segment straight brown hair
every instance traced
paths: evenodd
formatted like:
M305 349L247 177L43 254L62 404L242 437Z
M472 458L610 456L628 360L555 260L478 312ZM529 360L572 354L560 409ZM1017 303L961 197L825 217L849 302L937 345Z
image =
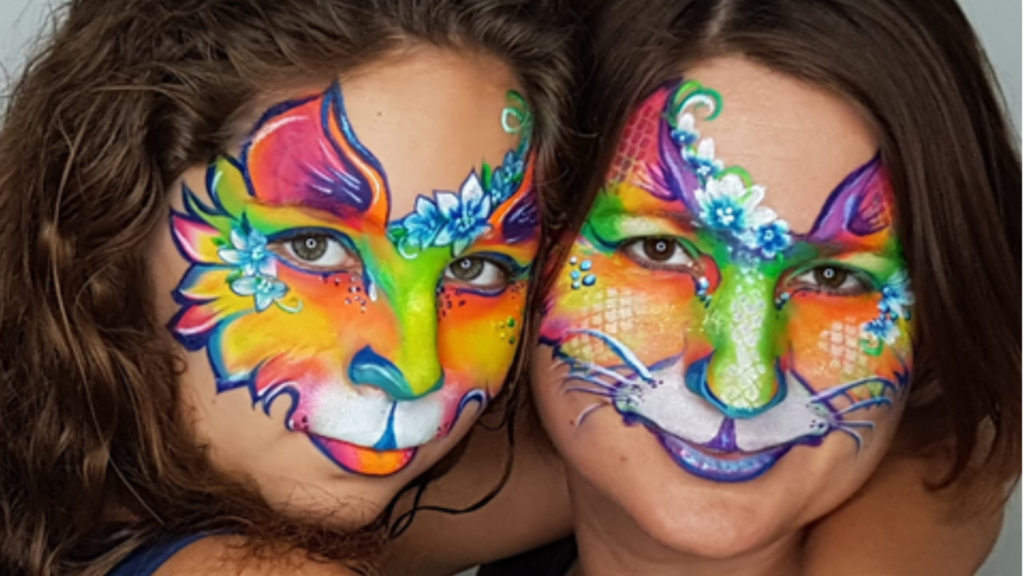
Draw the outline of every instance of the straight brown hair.
M1002 503L1021 471L1021 174L1020 157L994 75L972 27L955 0L602 0L590 9L593 69L581 110L581 124L600 136L592 144L596 167L581 177L579 203L588 207L599 189L628 116L641 100L665 81L680 76L689 63L732 54L835 92L860 108L874 124L898 200L901 231L917 300L914 389L896 449L916 453L931 448L950 451L948 472L934 487L958 486L977 505ZM578 212L568 228L574 231L587 214Z
M564 146L564 116L572 73L561 6L552 0L72 0L55 13L53 31L12 88L0 132L0 573L7 575L102 575L134 549L162 538L211 532L241 535L256 550L277 552L297 548L368 570L389 519L345 535L325 523L286 518L269 506L250 482L224 476L210 466L178 409L176 379L182 367L177 347L155 317L146 256L151 236L167 215L170 188L187 167L203 164L226 152L233 120L249 113L248 104L266 90L331 79L395 50L420 44L490 53L504 60L518 77L535 115L534 140L538 155L538 190L545 216L557 213L556 180Z

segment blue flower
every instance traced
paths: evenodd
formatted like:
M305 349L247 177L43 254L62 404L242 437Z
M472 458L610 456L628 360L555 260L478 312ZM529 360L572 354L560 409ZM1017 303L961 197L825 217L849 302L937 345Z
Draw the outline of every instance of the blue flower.
M742 178L734 174L728 174L721 179L710 178L702 189L698 189L695 194L700 210L699 218L712 230L731 232L739 236L748 231L749 225L748 221L758 209L757 217L766 216L758 219L766 221L771 219L765 209L758 208L758 204L763 196L763 189L754 185L748 189Z
M709 138L700 141L696 148L691 146L687 146L682 149L682 155L684 160L689 164L691 168L702 180L710 178L716 177L725 169L722 161L716 158L714 141Z
M863 328L865 334L878 340L890 345L894 344L899 335L898 329L894 321L887 316L881 316L866 323Z
M699 139L700 135L695 126L695 119L693 115L689 113L683 113L677 116L675 125L671 132L670 136L675 143L681 147L688 147L696 143Z
M494 205L500 204L509 198L515 191L515 189L521 180L525 165L523 158L513 151L508 151L505 156L502 165L495 169L490 182L490 194Z
M773 259L780 253L786 250L791 244L791 238L789 226L785 221L775 219L756 228L752 234L752 245L749 247L758 252L766 259Z
M888 315L894 320L902 318L908 320L912 317L910 308L914 305L914 296L910 289L906 272L901 270L892 276L882 288L882 299L879 304L879 309L882 315Z
M278 302L286 295L289 289L285 283L270 275L259 275L257 276L245 276L238 278L231 282L230 287L234 293L240 296L254 296L257 313L268 309L271 304Z
M438 208L445 222L434 239L435 246L452 246L453 254L457 256L491 226L487 222L490 215L491 200L484 192L479 178L474 171L462 185L459 195L449 192L438 192L435 196Z
M433 243L444 223L444 218L435 203L428 198L420 196L416 199L414 212L408 215L400 222L396 226L405 230L405 235L401 240L403 247L421 250L427 248Z
M276 261L273 254L268 248L268 243L266 237L258 231L250 229L247 234L241 228L233 228L230 235L232 248L221 248L217 253L225 263L238 266L244 276L268 275L272 276L276 275Z

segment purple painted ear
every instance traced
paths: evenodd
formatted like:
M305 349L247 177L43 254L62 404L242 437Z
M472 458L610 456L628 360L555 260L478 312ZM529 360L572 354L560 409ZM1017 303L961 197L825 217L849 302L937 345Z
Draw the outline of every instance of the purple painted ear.
M355 211L365 213L382 209L386 213L386 183L383 170L375 157L358 140L348 120L340 87L336 82L323 96L298 103L290 103L268 112L255 132L243 158L252 192L257 198L272 204L302 204L340 215Z
M893 195L887 171L882 163L880 155L876 155L873 159L850 174L831 194L817 221L808 236L811 241L828 241L849 233L858 236L868 236L881 231L892 224L893 204Z
M516 244L536 237L540 226L540 208L533 184L535 164L535 155L531 154L523 174L523 178L517 189L505 203L497 208L490 219L491 227L499 226L505 241L510 244Z
M695 193L700 187L699 177L692 167L683 157L681 148L672 137L672 127L667 119L671 102L669 97L662 115L658 122L658 161L651 170L651 175L655 185L655 190L649 191L654 195L667 200L677 199L683 202L685 206L695 213L698 209Z

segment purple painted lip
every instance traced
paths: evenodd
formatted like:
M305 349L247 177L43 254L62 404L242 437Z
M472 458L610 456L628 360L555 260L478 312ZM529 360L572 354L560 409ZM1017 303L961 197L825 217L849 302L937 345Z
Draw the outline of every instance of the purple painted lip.
M736 448L734 444L728 449L723 449L722 433L706 445L691 443L677 436L668 433L655 426L647 425L648 430L656 436L661 444L677 464L688 472L703 479L721 482L744 482L758 477L766 472L793 447L791 443L756 452L744 452Z

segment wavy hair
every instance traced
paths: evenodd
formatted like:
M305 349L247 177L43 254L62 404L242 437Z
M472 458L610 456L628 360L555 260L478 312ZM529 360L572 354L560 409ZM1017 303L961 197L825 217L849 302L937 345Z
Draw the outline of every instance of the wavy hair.
M535 115L534 140L538 154L538 187L544 214L554 217L562 210L555 184L565 140L563 125L571 74L560 5L551 0L71 0L55 14L53 31L12 88L0 131L0 574L46 576L103 574L133 550L168 535L222 532L242 535L254 550L298 549L372 570L372 553L383 540L388 518L346 535L282 516L269 506L250 482L229 478L212 468L179 410L176 380L183 366L177 348L155 316L146 255L153 232L167 216L169 188L188 167L209 162L226 151L233 122L248 113L247 106L262 91L296 83L327 80L405 46L419 44L489 52L506 61L521 82Z

